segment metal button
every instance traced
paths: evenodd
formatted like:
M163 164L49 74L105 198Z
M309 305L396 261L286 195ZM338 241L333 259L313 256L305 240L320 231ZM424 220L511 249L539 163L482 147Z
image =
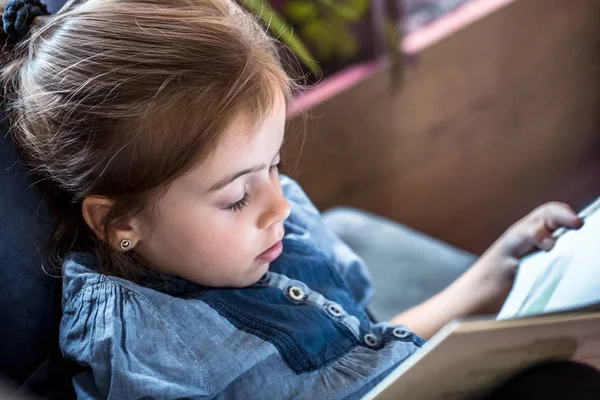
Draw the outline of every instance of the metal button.
M339 306L336 304L331 304L327 306L327 312L334 317L339 317L343 315L343 311L340 306Z
M402 328L397 327L393 329L392 333L396 338L400 339L404 339L409 337L410 335L410 333Z
M290 286L288 289L288 294L290 298L294 300L299 301L303 299L305 294L303 290L299 287L294 286Z
M378 343L379 342L377 338L374 334L371 333L364 335L363 339L366 345L370 347L375 347Z

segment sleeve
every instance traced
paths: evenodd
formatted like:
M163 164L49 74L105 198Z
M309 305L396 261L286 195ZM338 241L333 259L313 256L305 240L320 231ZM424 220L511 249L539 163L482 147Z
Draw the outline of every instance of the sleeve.
M147 299L109 280L85 287L65 305L61 322L60 345L63 355L83 367L83 371L73 377L73 383L78 398L111 399L173 399L187 398L202 399L210 397L210 385L205 369L192 353L187 350L174 330L166 324L157 311Z
M336 267L339 273L348 285L353 296L359 305L366 308L372 297L373 288L368 270L363 260L355 253L325 225L320 213L301 188L298 183L282 174L281 183L284 195L291 206L291 214L286 223L299 226L316 241L321 251L328 255Z

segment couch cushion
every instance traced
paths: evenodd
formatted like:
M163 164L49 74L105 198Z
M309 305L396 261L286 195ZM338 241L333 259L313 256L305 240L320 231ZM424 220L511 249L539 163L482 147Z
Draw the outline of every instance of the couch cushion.
M331 229L365 261L372 278L374 293L369 309L374 318L380 321L388 320L405 310L422 302L442 290L464 272L476 260L476 256L400 224L356 209L340 207L324 213L325 224Z
M0 216L0 306L1 313L0 334L0 382L10 382L49 397L53 392L57 395L68 380L67 376L60 380L56 374L63 370L58 350L58 326L60 318L60 281L45 274L41 267L43 247L52 226L51 218L38 190L20 162L8 134L4 115L0 115L2 122L0 129Z

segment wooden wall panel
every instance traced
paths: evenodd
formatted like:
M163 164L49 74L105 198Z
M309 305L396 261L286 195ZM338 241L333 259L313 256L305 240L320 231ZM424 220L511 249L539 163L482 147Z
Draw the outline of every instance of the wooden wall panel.
M399 91L390 89L388 68L384 66L373 76L312 110L306 124L307 136L300 154L298 143L300 117L289 122L288 163L297 164L291 175L299 181L319 208L326 209L338 205L350 205L385 216L472 251L481 252L511 223L539 204L552 199L567 201L578 207L600 193L600 180L596 183L594 174L600 170L592 167L600 155L600 0L519 0L420 53L411 65L406 66L403 88Z

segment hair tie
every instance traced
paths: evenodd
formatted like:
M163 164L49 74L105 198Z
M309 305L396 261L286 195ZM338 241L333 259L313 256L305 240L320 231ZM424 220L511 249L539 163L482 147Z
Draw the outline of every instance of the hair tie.
M29 32L31 24L34 18L45 15L50 15L46 5L39 0L10 0L6 5L2 15L3 27L3 31L5 32L8 44L15 44L23 40Z

